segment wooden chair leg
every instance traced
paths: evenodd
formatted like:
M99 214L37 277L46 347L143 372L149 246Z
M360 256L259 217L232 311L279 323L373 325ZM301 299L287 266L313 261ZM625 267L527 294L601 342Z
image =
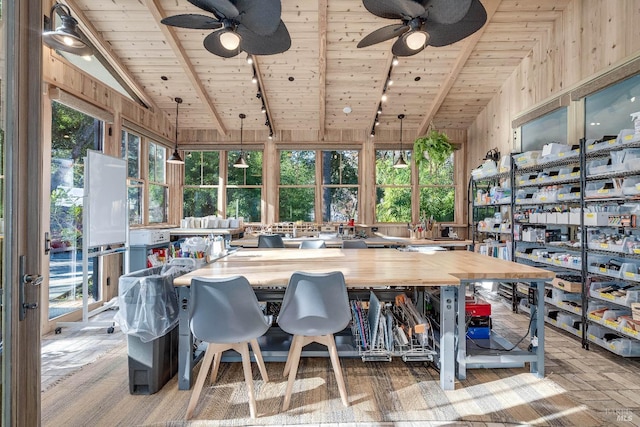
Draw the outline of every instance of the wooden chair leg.
M222 356L222 352L216 352L215 354L211 371L212 371L210 379L210 384L214 384L216 380L220 365Z
M253 380L252 372L251 367L251 362L249 352L248 345L246 342L244 343L237 344L236 349L242 356L243 369L248 391L249 397L249 402L250 412L251 418L256 418L256 403Z
M200 395L206 378L209 373L209 369L213 359L215 352L213 345L209 344L206 351L203 359L201 368L192 392L190 400L188 405L186 417L187 420L191 418L198 401Z
M258 367L264 382L268 382L269 380L264 362L259 345L257 339L254 339L250 341L252 351L253 351Z
M331 334L326 336L327 338L327 345L333 368L339 390L342 402L345 406L349 406L349 404L346 389L340 363L334 336Z
M289 373L290 365L290 360L291 362L292 358L293 351L296 346L297 339L298 340L302 338L301 336L294 335L292 338L289 351L287 357L283 373L284 374L282 375L286 377Z
M299 363L301 352L303 345L303 336L294 336L287 360L287 364L289 369L287 386L284 400L282 410L285 411L288 409L290 403L291 395Z

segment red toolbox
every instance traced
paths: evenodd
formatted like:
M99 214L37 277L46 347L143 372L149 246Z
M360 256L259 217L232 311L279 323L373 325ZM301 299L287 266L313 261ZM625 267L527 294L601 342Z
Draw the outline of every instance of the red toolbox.
M472 297L470 298L467 297L465 301L465 311L467 316L477 317L482 316L491 316L491 304L481 299Z

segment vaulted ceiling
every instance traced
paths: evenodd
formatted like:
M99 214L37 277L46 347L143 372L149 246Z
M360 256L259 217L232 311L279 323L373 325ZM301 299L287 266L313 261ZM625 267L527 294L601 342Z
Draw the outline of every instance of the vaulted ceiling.
M251 80L253 72L245 53L226 59L210 54L203 46L203 40L210 31L169 27L160 23L161 18L183 13L203 13L186 0L62 0L82 22L82 30L95 42L141 99L152 108L161 108L172 119L175 113L175 97L183 97L179 118L180 129L205 129L227 134L240 128L239 113L245 113L244 129L268 132L255 85ZM372 15L362 6L362 0L282 0L282 17L291 36L292 47L284 53L254 58L257 75L276 137L284 133L313 135L317 142L333 131L348 131L368 138L392 62L391 47L393 40L363 48L355 47L365 35L378 28L396 22ZM383 105L378 130L396 130L399 126L398 114L405 114L404 128L422 135L431 123L437 128L466 129L497 92L502 84L538 42L549 34L570 0L482 0L488 15L487 24L478 32L452 45L437 48L429 46L419 54L399 58L399 64L390 69L394 84L387 89L388 100Z

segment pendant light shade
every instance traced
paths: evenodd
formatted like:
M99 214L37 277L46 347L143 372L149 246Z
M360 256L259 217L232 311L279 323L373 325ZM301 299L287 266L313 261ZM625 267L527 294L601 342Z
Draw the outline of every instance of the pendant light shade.
M395 168L406 168L408 167L408 163L404 160L404 157L402 147L402 122L405 116L404 114L400 114L399 116L398 114L398 119L400 119L400 154L398 158L395 162L393 166Z
M45 21L46 30L42 36L43 42L48 46L54 49L82 56L92 55L92 49L81 37L77 31L78 21L72 17L69 7L60 3L55 3L51 9L48 21ZM59 14L62 24L54 30L51 30L55 22L55 13ZM61 12L57 11L61 8Z
M241 128L240 141L241 147L240 154L236 161L234 162L233 167L238 168L248 168L249 166L246 161L244 157L244 154L242 146L243 140L243 121L246 117L246 115L240 112L239 116L241 120Z
M175 144L174 151L167 161L167 163L174 164L185 164L181 157L178 151L178 121L179 105L183 102L182 98L176 97L175 100L176 104L176 108L175 139Z

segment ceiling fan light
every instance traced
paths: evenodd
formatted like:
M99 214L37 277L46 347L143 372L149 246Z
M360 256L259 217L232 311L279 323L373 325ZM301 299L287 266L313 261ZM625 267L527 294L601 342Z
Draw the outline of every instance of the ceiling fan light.
M240 43L240 36L236 33L226 28L220 35L219 39L222 46L227 50L232 51L238 48Z
M423 48L428 42L430 38L429 34L423 31L411 31L405 38L405 42L408 48L412 50L418 50Z

